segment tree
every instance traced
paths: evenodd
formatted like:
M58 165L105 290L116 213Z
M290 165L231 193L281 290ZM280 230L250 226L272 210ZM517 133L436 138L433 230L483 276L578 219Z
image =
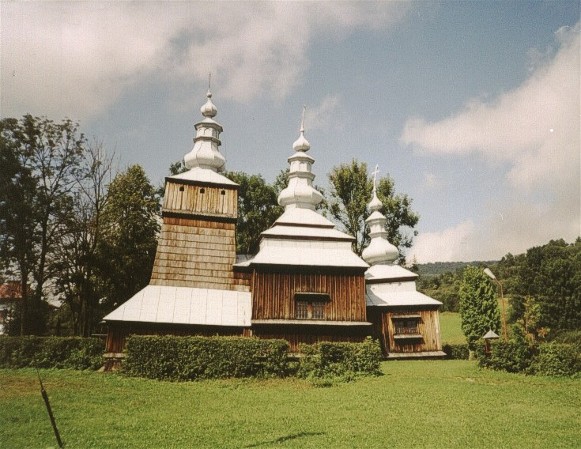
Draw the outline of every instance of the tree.
M74 335L90 336L100 317L98 313L98 302L102 294L103 281L98 277L98 249L103 237L102 226L102 215L107 202L107 188L111 181L113 170L113 156L107 155L101 143L94 143L88 146L83 156L83 162L72 198L72 206L71 213L66 222L68 231L58 246L57 262L58 276L56 280L57 290L62 296L71 314Z
M108 197L101 216L101 227L102 237L97 247L100 268L99 275L104 283L104 300L106 308L113 308L128 299L149 283L157 245L157 236L160 226L160 200L155 188L150 182L141 166L133 165L123 172L117 174L108 189Z
M326 207L332 217L338 222L345 232L356 238L352 248L359 256L369 243L369 229L364 220L370 215L367 206L372 197L373 185L373 180L368 174L367 165L354 160L349 164L342 164L332 169L329 175L330 191ZM395 193L395 185L393 180L388 176L380 179L377 186L377 194L383 205L381 211L387 218L386 229L389 241L400 249L400 262L405 262L404 250L412 246L413 238L418 233L413 230L420 218L411 208L411 199L406 195Z
M43 334L46 330L46 317L47 305L43 300L47 281L53 277L54 248L66 231L63 224L70 211L71 203L70 194L77 178L77 173L86 138L79 131L77 124L66 118L59 124L47 119L26 115L21 119L6 118L0 122L0 143L2 158L8 168L0 181L0 224L2 228L0 249L5 268L19 279L23 296L18 320L21 334Z
M577 238L574 243L568 244L563 240L552 240L545 245L529 248L525 254L514 256L509 254L502 259L498 265L500 274L505 280L506 291L511 296L512 314L511 318L515 321L534 323L537 327L537 331L550 329L552 331L581 328L581 239ZM531 332L530 325L527 330Z
M255 254L258 250L261 233L271 227L275 220L281 215L283 211L282 207L278 205L276 188L266 183L264 179L259 175L249 175L243 172L228 172L225 175L240 186L238 194L238 215L236 236L237 246L237 253L242 254Z
M463 277L459 292L460 302L461 328L466 337L468 345L471 350L476 350L477 342L491 329L499 335L500 323L500 315L494 287L489 279L480 267L469 266L464 269Z

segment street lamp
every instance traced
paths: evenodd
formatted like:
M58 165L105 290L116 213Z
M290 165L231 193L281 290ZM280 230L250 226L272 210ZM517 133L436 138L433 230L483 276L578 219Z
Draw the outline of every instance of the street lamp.
M500 288L501 299L502 313L502 332L504 341L507 342L508 338L507 337L506 314L505 309L505 305L502 285L500 281L496 277L489 268L484 268L484 273L497 284Z

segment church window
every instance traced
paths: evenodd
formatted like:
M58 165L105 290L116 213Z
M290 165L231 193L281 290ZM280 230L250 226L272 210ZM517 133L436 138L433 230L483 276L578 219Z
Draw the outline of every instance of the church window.
M420 315L401 315L399 316L395 316L392 318L394 326L394 335L403 337L408 336L416 336L420 335L419 328Z
M225 190L221 190L221 195L225 195L226 194Z
M200 189L200 194L204 194L205 193L205 189L203 188Z
M330 299L329 295L325 293L295 293L295 319L305 319L320 320L324 319L325 315L324 313L326 304Z

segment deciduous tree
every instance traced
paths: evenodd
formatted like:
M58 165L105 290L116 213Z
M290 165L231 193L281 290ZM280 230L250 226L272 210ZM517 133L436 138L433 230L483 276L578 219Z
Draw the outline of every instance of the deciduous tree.
M367 206L372 197L373 181L369 174L365 163L354 160L349 164L342 164L333 168L329 175L330 188L326 208L332 217L338 222L345 232L353 236L356 240L353 245L353 250L360 255L365 247L369 244L369 229L365 222L369 214ZM400 249L400 261L405 262L404 251L412 246L413 238L417 233L413 228L418 224L419 217L411 208L412 201L406 194L396 194L394 180L387 176L379 179L377 186L377 195L384 205L381 211L387 218L386 229L389 241Z
M68 119L58 123L48 119L26 115L21 119L3 119L0 125L0 143L2 158L10 169L2 173L0 199L0 225L3 229L0 245L5 266L11 267L21 283L23 297L20 317L20 334L39 334L45 332L46 321L44 315L47 309L43 301L47 281L54 275L51 271L55 246L67 231L63 221L71 209L70 194L75 185L82 153L86 141L77 124Z
M105 284L105 294L104 299L106 307L110 309L119 305L149 283L157 245L157 236L160 226L160 201L156 190L147 177L142 167L134 164L126 170L117 174L108 189L108 198L102 212L101 220L102 238L97 248L100 265L100 276Z
M242 254L254 254L257 252L260 240L260 234L271 226L277 218L281 215L283 211L282 207L278 205L277 198L278 194L274 187L266 183L264 179L259 175L249 175L243 172L230 172L225 175L233 181L239 184L238 201L238 217L236 234L237 246L237 253Z

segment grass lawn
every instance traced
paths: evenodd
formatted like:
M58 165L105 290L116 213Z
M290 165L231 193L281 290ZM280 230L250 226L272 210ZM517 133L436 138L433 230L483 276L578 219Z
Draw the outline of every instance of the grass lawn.
M452 344L461 344L466 343L466 339L461 329L461 318L459 313L451 312L442 312L440 315L440 320L441 340L444 345L445 343Z
M383 363L384 375L336 385L329 388L316 388L310 382L295 379L206 381L186 383L172 383L130 378L117 374L48 370L40 371L66 448L354 448L579 448L581 444L581 380L534 377L481 370L471 361L432 361L392 361ZM35 370L0 370L0 447L8 449L57 447L40 394Z

